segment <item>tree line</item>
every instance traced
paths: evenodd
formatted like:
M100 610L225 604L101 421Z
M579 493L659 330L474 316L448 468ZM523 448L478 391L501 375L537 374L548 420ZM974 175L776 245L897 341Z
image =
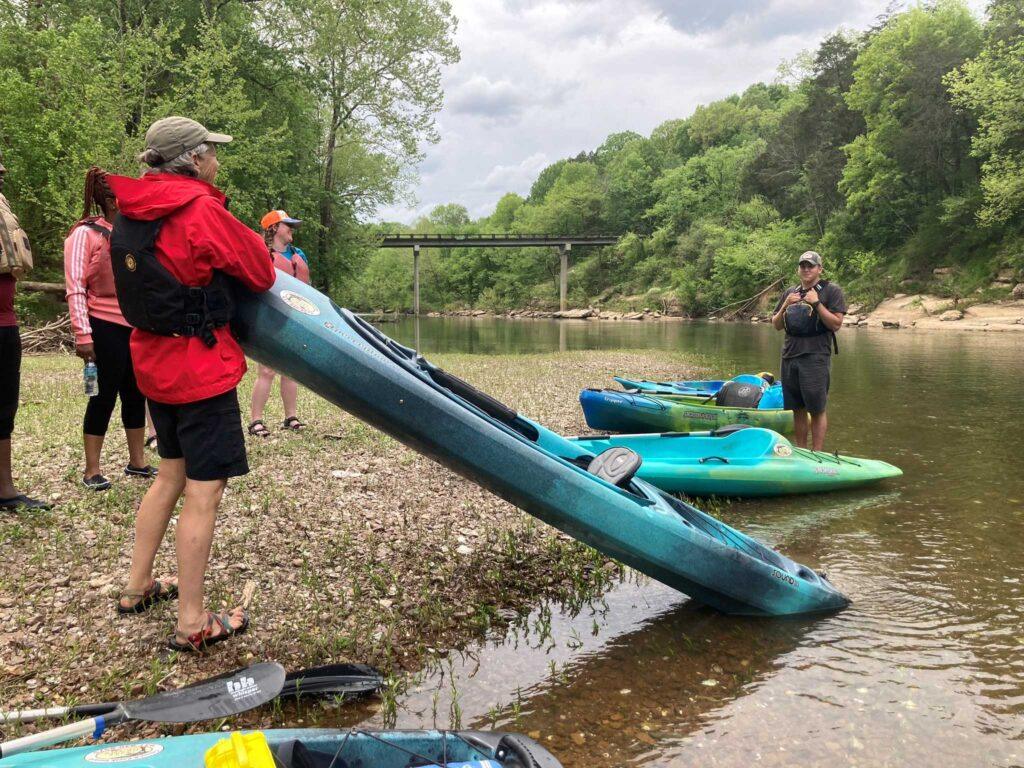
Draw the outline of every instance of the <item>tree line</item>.
M185 114L234 137L219 178L238 217L253 224L270 208L284 208L307 222L298 242L310 254L316 283L340 303L367 309L407 309L411 306L412 255L374 246L384 232L615 234L616 246L575 252L569 285L571 303L626 307L657 306L697 315L752 294L779 277L791 277L795 255L810 248L823 253L830 275L863 301L921 289L985 298L998 294L989 284L995 271L1024 268L1024 8L1018 0L993 0L980 20L960 0L939 0L887 15L865 32L837 32L780 68L780 77L658 125L649 136L614 132L598 147L558 161L541 171L527 195L505 194L490 215L474 221L457 202L440 206L412 226L370 222L376 209L406 198L424 145L437 139L433 120L442 103L441 70L459 57L452 37L457 23L447 0L233 0L0 0L0 143L9 172L6 190L35 245L39 279L60 277L62 239L81 211L81 179L91 164L133 175L147 125L166 114ZM555 306L557 302L557 257L548 249L454 249L424 251L422 300L427 308ZM938 266L953 266L953 273L933 276Z
M34 279L58 279L62 271L62 240L82 211L82 181L92 164L132 176L140 171L134 156L143 149L145 129L157 118L180 113L236 138L223 154L219 181L236 216L255 227L265 211L281 207L306 221L301 243L317 264L314 277L320 287L333 293L354 280L352 254L373 246L364 222L379 206L394 203L408 193L409 174L420 157L422 144L436 140L434 116L442 104L441 68L459 59L453 39L456 21L446 0L119 0L0 0L0 141L8 174L5 190L33 242L37 265ZM18 294L23 306L34 298Z
M439 206L409 230L433 232L608 233L621 236L617 246L574 253L569 285L571 303L626 308L665 307L696 316L751 295L780 277L793 282L796 255L811 248L824 254L829 275L841 281L851 295L870 303L897 292L928 290L984 299L1004 295L1006 290L988 287L999 269L1024 267L1024 6L1017 0L994 0L980 21L960 1L942 0L888 15L861 33L838 32L781 67L778 82L752 85L744 92L698 108L689 118L666 121L646 137L632 132L613 133L597 149L555 162L540 173L527 196L505 194L490 215L474 222L458 203ZM423 301L434 309L473 306L497 310L557 303L557 257L548 249L453 249L424 252ZM360 267L357 300L367 306L408 308L411 260L407 254L381 250ZM937 279L932 270L942 265L955 270Z

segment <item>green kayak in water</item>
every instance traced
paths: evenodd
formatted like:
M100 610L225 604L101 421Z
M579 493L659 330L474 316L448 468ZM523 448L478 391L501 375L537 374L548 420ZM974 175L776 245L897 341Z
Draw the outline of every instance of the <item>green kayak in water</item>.
M781 409L760 409L756 407L733 407L716 405L713 398L707 398L601 389L585 389L580 394L580 402L587 424L594 429L628 433L712 430L734 424L770 429L783 434L792 433L794 428L792 411Z
M610 448L628 448L643 458L637 476L666 491L697 496L773 496L849 489L901 476L903 471L887 462L812 451L793 446L786 438L770 430L735 426L709 432L619 435L594 435L572 438L582 449L597 454Z

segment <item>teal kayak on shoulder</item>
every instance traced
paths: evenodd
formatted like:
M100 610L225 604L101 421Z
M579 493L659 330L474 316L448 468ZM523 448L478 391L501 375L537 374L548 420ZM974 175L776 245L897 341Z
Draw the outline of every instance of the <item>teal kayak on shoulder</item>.
M356 768L406 768L413 765L425 768L561 768L561 763L535 741L521 735L498 732L465 731L388 731L308 729L263 730L267 742L262 751L276 768ZM202 768L206 763L206 753L231 734L219 732L17 754L0 761L0 766L28 768L95 768L102 765L123 764L140 768ZM262 766L267 764L256 759L256 755L244 753L236 765Z
M623 447L636 452L643 460L636 475L667 492L699 496L772 496L830 491L854 488L901 476L903 471L887 462L812 451L795 447L784 437L770 430L755 428L727 427L713 432L583 436L571 439L587 451L597 454L610 448Z
M715 405L712 398L705 398L666 394L654 394L603 389L586 389L580 392L580 402L587 424L593 429L627 433L656 432L682 432L711 430L734 424L765 428L784 434L793 433L794 427L792 411L781 409L765 409Z

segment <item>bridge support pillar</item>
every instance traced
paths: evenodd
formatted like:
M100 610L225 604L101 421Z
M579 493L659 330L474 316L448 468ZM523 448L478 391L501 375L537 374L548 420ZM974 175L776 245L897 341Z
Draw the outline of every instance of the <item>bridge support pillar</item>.
M414 314L417 318L420 314L420 279L419 275L420 257L420 245L413 245L414 264L413 287L413 306Z
M567 308L567 285L568 263L569 255L571 248L571 244L567 243L559 246L560 266L559 297L560 295L560 311L565 311Z

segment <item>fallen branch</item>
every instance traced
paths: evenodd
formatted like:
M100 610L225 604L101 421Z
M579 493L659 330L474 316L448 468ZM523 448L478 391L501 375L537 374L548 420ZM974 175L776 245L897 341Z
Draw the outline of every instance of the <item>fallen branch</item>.
M768 292L776 288L783 283L783 279L779 278L752 296L748 298L727 304L708 313L710 317L716 315L721 311L730 307L738 307L727 314L730 319L741 313L751 305L755 303Z
M58 352L72 352L75 346L69 314L65 314L47 324L22 331L20 335L23 353L28 354L40 354Z
M21 280L17 284L18 291L29 291L49 293L64 297L67 289L63 283L52 283L28 281Z

